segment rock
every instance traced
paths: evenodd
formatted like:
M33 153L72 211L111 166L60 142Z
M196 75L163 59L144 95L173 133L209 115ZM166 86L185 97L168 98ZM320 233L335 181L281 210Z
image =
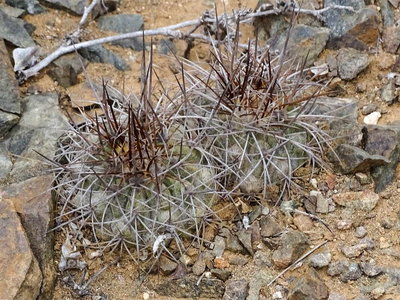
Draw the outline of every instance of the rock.
M247 230L243 228L237 234L237 236L239 240L243 246L247 251L250 255L254 255L253 249L252 246L252 240L251 236L252 234L251 230Z
M360 226L356 228L355 232L355 236L358 238L364 238L367 234L367 230L362 226Z
M359 8L365 5L360 1L353 1L331 0L329 1L325 1L325 7L337 3L342 3L339 5L345 5L352 1L351 6L357 6L356 11L352 12L341 9L328 9L323 15L325 18L325 26L331 30L330 39L327 46L332 49L353 48L361 51L368 50L369 47L375 47L379 36L379 16L376 10L370 7L364 8ZM342 20L339 22L336 20Z
M9 156L5 147L5 146L0 144L0 179L3 179L11 172L13 165L10 155Z
M368 104L364 106L363 106L362 110L362 114L364 115L368 115L372 113L378 109L378 106L375 104L372 103Z
M243 253L243 254L247 253L243 246L242 245L239 241L237 237L238 236L233 235L227 228L227 231L224 235L226 239L226 249L235 253Z
M169 275L173 273L177 267L178 265L176 262L164 256L161 256L159 262L160 269L163 274L165 275Z
M400 3L400 1L398 0L389 0L390 3L394 8L398 8Z
M54 248L54 234L50 230L54 225L54 204L51 191L53 176L40 176L21 182L8 185L0 191L0 195L13 203L16 211L20 216L23 227L24 227L33 253L37 259L43 276L43 282L41 290L41 296L51 300L54 288L56 273L53 266Z
M267 285L275 276L275 275L270 269L266 268L266 269L262 268L252 273L249 283L248 298L247 296L246 300L258 300L259 298L260 290L262 287Z
M355 78L362 71L366 68L369 64L368 54L359 51L351 48L345 48L339 50L337 56L338 73L340 78L344 80L351 80Z
M319 213L328 213L329 211L329 200L324 197L320 191L318 191L312 190L314 191L310 191L310 197L315 197L316 207L315 211Z
M382 268L378 267L375 262L376 261L371 260L370 262L361 262L360 265L361 269L365 275L369 277L373 277L377 276L383 272Z
M225 241L225 239L221 236L216 236L214 240L214 246L212 252L215 257L222 257L226 246Z
M365 150L372 155L380 155L389 160L389 163L381 166L372 167L371 174L375 184L375 191L380 192L392 181L395 176L395 172L400 155L400 127L390 126L367 126L367 132L368 136L366 141Z
M56 148L56 142L59 137L68 124L65 117L58 107L58 96L53 92L48 94L32 95L22 99L23 113L19 123L11 131L9 137L3 143L9 152L21 157L16 159L14 166L10 174L12 178L11 181L15 180L20 181L32 177L36 174L41 173L45 166L40 156L33 151L34 150L51 159L53 158Z
M116 10L119 5L121 0L105 0L101 3L98 3L93 9L92 13L92 17L93 19L97 19L98 17L114 11Z
M103 16L97 19L97 23L102 31L110 31L118 33L125 33L142 30L144 24L143 17L137 14L120 14L116 15L109 15ZM126 48L130 48L137 51L142 51L144 47L143 45L142 38L135 38L131 39L126 39L118 41L112 43Z
M359 279L362 275L361 269L360 269L358 264L356 263L351 263L347 260L340 260L342 261L335 262L330 264L327 273L331 276L336 276L340 275L340 280L344 282L353 281Z
M338 230L347 230L351 228L353 224L351 220L346 220L347 219L343 220L339 220L336 222L336 226Z
M253 25L255 29L255 34L258 34L259 38L263 40L267 40L272 37L275 37L282 34L286 31L289 26L289 24L283 15L278 15L272 14L272 15L256 17L253 22ZM259 0L257 5L254 11L265 11L273 9L273 4L268 0Z
M210 257L203 252L198 257L192 268L192 271L194 275L199 276L205 272L207 265L207 259L209 263L212 259L212 257Z
M50 66L50 70L48 71L48 75L54 80L58 82L62 87L66 88L77 84L77 76L82 72L84 67L87 65L87 61L78 54L72 53L73 54L68 54L61 57L54 61Z
M4 41L0 39L0 73L2 74L0 77L0 110L6 113L21 114L21 109L20 105L18 84L15 78L15 75L13 69ZM1 11L0 13L0 20L1 18ZM0 24L0 31L2 30Z
M264 237L270 237L274 236L279 233L282 232L283 229L282 228L276 221L272 216L268 215L267 216L263 216L260 220L260 228L261 236Z
M83 15L85 6L89 4L87 0L41 0L44 4L48 6L53 8L65 10L69 12L70 13L77 15Z
M254 264L257 266L268 267L272 267L273 265L269 255L264 251L258 250L260 251L255 252L254 257Z
M225 291L224 282L218 279L212 279L204 277L197 285L198 278L194 277L186 277L176 280L169 280L164 283L160 284L155 287L155 291L160 295L163 296L181 298L198 298L215 299L219 299L223 297Z
M11 113L7 113L0 111L0 138L4 138L11 129L12 128L17 124L20 118L18 117L20 116Z
M37 261L30 248L29 241L11 201L4 199L0 199L0 209L1 213L0 224L0 269L2 270L0 274L0 299L9 300L18 299L35 300L39 296L42 279L42 275Z
M157 47L157 51L161 54L165 55L172 54L176 54L177 50L177 48L173 40L171 39L161 39L158 43Z
M245 300L248 294L248 282L244 279L231 279L226 282L225 287L226 285L225 292L222 299L225 300Z
M381 92L381 100L388 104L388 105L392 105L397 99L398 98L398 94L397 94L394 82L394 80L389 80L389 82L382 87ZM377 125L375 124L374 124L372 125Z
M19 47L25 47L34 46L35 44L33 40L30 36L26 28L26 24L23 20L15 18L9 16L0 9L0 39L3 39Z
M295 231L289 231L282 236L281 240L280 245L277 250L274 251L272 257L273 263L279 268L285 268L295 261L304 253L308 246L308 241L307 236L303 233Z
M303 214L294 213L293 222L296 227L302 232L306 232L311 230L313 227L313 223L311 219L307 216Z
M97 46L88 47L83 49L81 49L77 52L81 55L88 60L92 62L113 64L117 69L122 71L129 70L130 70L130 68L128 64L120 57L111 51L105 48L101 45L97 45Z
M383 46L386 52L388 52L394 54L398 53L400 45L400 27L395 26L391 26L384 29L383 34Z
M374 209L380 198L378 194L367 190L368 191L354 192L347 192L333 195L332 200L339 205L357 210L370 211Z
M363 243L358 244L353 246L343 246L341 249L342 253L348 258L356 258L360 256L363 252L364 250L368 248L368 245Z
M366 116L365 116L363 120L364 124L371 125L376 125L381 117L381 113L379 112L374 112L370 114Z
M229 280L228 279L231 275L232 274L231 271L224 269L220 269L216 268L211 270L211 274L217 278L225 282L225 281Z
M316 254L312 255L309 259L309 262L310 266L317 268L321 268L329 265L329 264L331 260L332 256L330 252L323 252Z
M336 157L332 157L332 159L335 163L335 168L341 172L345 174L351 174L359 172L368 172L371 168L388 164L390 161L385 157L381 155L372 155L358 147L346 144L340 144L335 150L336 155L341 158L338 162Z
M39 14L44 12L45 10L40 4L37 0L6 0L6 3L11 6L14 7L25 10L27 12L30 14Z
M334 293L330 293L328 299L329 300L347 300L347 298L341 294L333 292Z
M11 17L16 18L22 17L25 13L25 10L21 9L6 5L2 4L0 4L0 10L1 10L6 14Z
M312 65L316 60L319 55L325 47L329 37L329 30L325 28L321 27L314 27L298 24L293 26L289 40L287 48L287 57L297 58L297 61L302 62L307 58L306 65L308 66ZM274 50L282 50L285 44L286 40L286 35L282 34L277 36L276 38L269 42Z
M383 23L384 27L394 26L394 15L393 11L389 5L388 0L377 0L377 5L379 6L381 15L382 15Z
M289 288L289 293L287 298L288 300L309 299L317 300L322 299L326 299L328 296L328 288L324 282L320 278L317 272L311 268L307 268L304 274L301 274L301 276L297 277L290 283Z
M362 185L366 185L372 182L370 180L368 176L364 173L359 172L355 174L355 176L358 182Z

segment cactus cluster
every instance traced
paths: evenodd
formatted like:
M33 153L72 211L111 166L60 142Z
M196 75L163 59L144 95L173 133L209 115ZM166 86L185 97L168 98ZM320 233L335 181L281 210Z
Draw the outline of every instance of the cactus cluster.
M315 122L322 117L312 115L312 101L317 97L316 90L306 79L305 74L292 66L279 55L273 56L268 50L262 51L250 45L246 51L240 51L237 43L214 48L209 71L189 61L181 60L183 77L179 92L172 97L166 94L156 99L151 84L151 64L146 70L146 79L141 97L110 97L105 84L100 106L103 113L94 117L85 116L85 122L72 126L59 141L59 149L54 162L56 175L55 190L59 199L60 213L58 219L59 226L72 223L86 232L91 245L103 249L120 247L138 255L145 251L168 251L168 243L175 243L173 256L179 256L190 242L202 239L202 227L216 215L211 208L222 197L233 199L237 195L257 195L266 198L269 184L279 184L284 191L293 181L293 172L306 162L313 165L322 163L323 145L327 137Z

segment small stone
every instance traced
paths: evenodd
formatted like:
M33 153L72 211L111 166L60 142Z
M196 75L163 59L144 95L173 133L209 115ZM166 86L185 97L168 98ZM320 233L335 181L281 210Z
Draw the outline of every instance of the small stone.
M305 232L310 231L313 227L313 223L311 219L307 216L302 214L298 214L296 213L293 219L293 222L294 224L300 231Z
M355 176L358 181L361 185L366 185L370 183L369 177L364 173L359 172L355 174Z
M222 237L217 235L214 240L214 247L212 251L213 255L218 258L218 257L222 257L226 246L225 242L225 238Z
M366 227L360 226L356 228L355 232L355 236L358 238L364 238L367 234L367 230L364 228Z
M367 84L364 82L360 82L358 83L357 83L356 87L356 91L362 93L366 91L367 89Z
M223 258L222 257L218 257L214 259L214 267L217 269L222 269L229 268L230 266L229 262Z
M337 56L339 77L344 80L351 80L355 78L362 71L366 68L369 64L368 54L359 51L351 48L346 48L344 49L340 49Z
M361 270L362 268L363 273L369 277L374 277L382 273L383 270L379 267L376 265L375 261L371 260L370 262L361 262L360 264Z
M271 237L281 232L282 232L283 229L282 228L276 221L272 216L268 215L269 216L265 216L260 219L260 226L261 236L264 237Z
M288 266L301 256L308 247L308 241L307 236L303 233L295 231L289 231L283 235L281 240L280 245L277 250L274 251L272 257L273 263L279 268L284 268Z
M273 265L270 256L266 252L258 250L254 255L254 257L253 259L256 266L268 267L272 267Z
M350 220L339 220L338 222L337 220L336 226L338 230L347 230L351 228L353 224Z
M341 281L345 282L352 281L359 279L362 275L362 272L360 268L358 263L350 263L348 267L340 276Z
M393 53L391 54L395 54L397 53L400 46L400 28L396 26L392 26L384 29L383 34L383 39L382 37L383 42L383 46L386 52Z
M316 212L321 213L328 213L329 211L329 200L324 197L320 191L310 191L310 197L315 197L316 199Z
M159 263L160 268L163 274L166 275L170 275L177 267L177 263L164 256L161 256Z
M122 58L113 52L107 49L101 45L93 46L78 50L79 54L89 61L93 62L102 63L108 63L114 65L116 69L123 71L130 70L129 64Z
M39 3L37 0L17 0L19 1L11 0L6 0L6 2L7 4L17 8L22 9L29 13L30 14L39 14L44 12L45 10Z
M341 260L339 261L330 263L327 271L328 275L333 276L337 276L345 272L349 265L349 262L346 260Z
M244 279L234 279L236 280L230 279L232 280L228 280L225 284L225 292L222 299L225 300L244 300L247 298L249 287L248 282Z
M365 124L372 125L376 125L381 117L381 113L379 112L374 112L364 117L363 121Z
M371 297L372 295L373 299L378 299L385 294L386 290L384 286L379 286L375 288L371 291Z
M150 298L150 294L146 292L145 292L142 294L143 300L149 300Z
M365 238L361 239L359 243L361 244L365 244L367 250L371 250L375 248L375 242L369 238L367 237L363 237Z
M355 258L360 256L367 247L367 244L361 244L363 243L352 246L343 246L341 249L342 253L348 258Z
M252 255L254 254L252 246L252 241L251 236L252 232L251 230L247 230L243 228L238 232L237 236L239 240L244 247L248 252L251 256Z
M227 270L219 269L212 269L211 272L212 275L219 279L223 281L227 281L228 279L231 275L232 274L231 271Z
M347 300L347 298L343 295L338 293L332 292L334 293L330 293L328 299L329 300Z
M301 276L297 277L290 283L289 287L289 291L288 300L307 299L311 299L320 300L328 298L328 288L325 283L321 280L316 271L311 268L307 268L304 274L301 274Z
M382 249L390 248L391 247L391 243L386 239L384 237L380 237L379 240L379 248Z
M368 115L372 113L378 109L378 106L375 104L372 103L368 104L364 106L363 106L362 110L362 114L364 115Z
M352 208L356 210L371 211L374 209L380 198L378 194L368 190L369 191L353 192L348 192L337 194L332 197L335 202L340 205L348 208Z
M311 256L309 260L310 264L310 266L317 268L321 268L329 265L329 264L331 260L332 256L330 252L322 252Z
M387 84L382 87L381 92L381 100L388 104L388 105L392 105L397 99L398 97L395 86L394 81L395 80L390 80Z

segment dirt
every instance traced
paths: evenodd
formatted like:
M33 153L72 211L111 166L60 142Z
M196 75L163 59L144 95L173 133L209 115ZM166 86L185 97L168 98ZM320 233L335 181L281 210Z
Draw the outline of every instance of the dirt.
M93 298L89 297L85 299L144 299L144 293L148 293L151 299L178 299L169 297L160 297L150 287L170 279L161 275L150 275L140 287L138 277L140 273L138 268L126 254L119 263L112 265L90 285L93 295L104 295L108 298ZM387 124L399 120L400 110L400 103L396 103L389 107L379 100L379 91L384 77L389 71L391 62L396 58L389 54L370 55L370 66L352 82L340 82L344 92L339 96L358 99L360 108L369 103L376 103L384 113L378 124ZM138 13L143 15L146 28L155 28L178 23L187 20L199 18L202 12L213 8L213 1L206 0L137 1L122 0L119 9L114 13ZM370 213L359 213L351 218L367 229L369 238L377 241L377 248L385 248L388 244L400 253L400 236L398 230L384 228L381 222L397 223L400 216L400 190L397 185L400 175L399 171L395 180L381 195L381 199L375 209ZM123 90L127 93L140 91L140 74L142 53L113 46L107 46L129 62L132 71L124 72L118 71L112 65L91 63L79 77L81 83L87 78L97 81L105 80L118 89ZM48 9L47 13L36 16L27 15L24 19L37 27L33 37L48 54L59 46L64 36L75 30L80 18L60 10ZM336 226L337 220L341 219L344 209L338 207L335 212L322 216L333 232L314 220L312 229L307 233L314 246L327 239L333 262L344 258L340 250L341 244L352 244L358 242L353 230L338 230ZM21 88L23 93L32 87L41 92L56 91L62 95L66 95L66 90L61 87L42 71L39 75L28 80ZM318 272L331 291L340 293L352 300L359 292L357 285L353 283L344 283L337 278L328 276L325 269ZM159 55L155 48L155 68L166 86L175 85L175 78L173 72L174 58ZM400 268L400 260L394 257L380 254L380 251L372 251L362 255L361 260L368 260L372 258L380 265ZM86 260L89 264L87 279L106 265L117 257L115 253L91 260ZM254 0L244 1L217 1L218 12L229 11L233 8L244 7L255 8L258 1ZM63 274L59 274L59 278L55 290L54 299L81 299L62 283ZM257 268L248 256L249 263L242 267L230 266L234 278L250 278ZM190 59L205 63L208 57L208 46L200 43L191 52ZM92 20L85 31L83 39L91 39L103 36ZM338 175L335 189L342 191L346 190L346 182L355 178ZM60 256L60 249L65 237L61 231L56 236L56 257ZM285 286L288 278L297 274L298 270L285 273L277 282ZM185 42L177 42L178 56L183 55L186 46ZM293 219L281 217L281 223L294 229ZM263 299L270 299L271 289L262 288ZM400 299L399 295L387 293L382 299ZM322 172L317 176L318 183L326 180L326 173ZM359 84L364 84L366 87L364 92L357 92ZM229 221L233 211L227 210L224 217ZM304 179L303 184L310 187L308 179ZM369 279L364 278L363 283L370 284ZM361 187L372 190L373 185ZM247 28L247 36L251 35L251 30ZM278 210L272 206L270 210ZM360 113L360 123L362 118Z

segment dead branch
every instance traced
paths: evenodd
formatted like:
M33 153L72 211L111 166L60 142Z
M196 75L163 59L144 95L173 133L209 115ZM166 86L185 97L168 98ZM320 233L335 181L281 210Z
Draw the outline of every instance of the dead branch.
M266 11L261 11L253 12L250 10L241 10L229 15L225 13L218 18L214 17L207 17L204 14L201 18L187 21L181 23L154 29L133 32L106 37L82 42L70 45L62 45L38 63L30 68L19 72L18 76L21 82L35 75L56 59L63 55L85 48L106 43L114 42L119 40L128 39L146 36L166 36L184 40L191 39L196 39L213 44L221 42L215 40L210 36L194 33L193 28L198 28L204 25L214 25L218 23L226 28L229 21L235 21L239 19L239 23L246 23L251 21L256 17L272 15L295 13L306 14L321 18L322 14L331 9L343 9L353 11L353 7L335 5L318 10L308 10L299 8L283 9L274 8ZM77 31L78 36L80 35L82 26L86 23L89 14L93 7L97 4L98 0L94 0L86 10L79 24ZM187 33L177 30L185 27L192 27ZM245 44L240 46L246 47Z

